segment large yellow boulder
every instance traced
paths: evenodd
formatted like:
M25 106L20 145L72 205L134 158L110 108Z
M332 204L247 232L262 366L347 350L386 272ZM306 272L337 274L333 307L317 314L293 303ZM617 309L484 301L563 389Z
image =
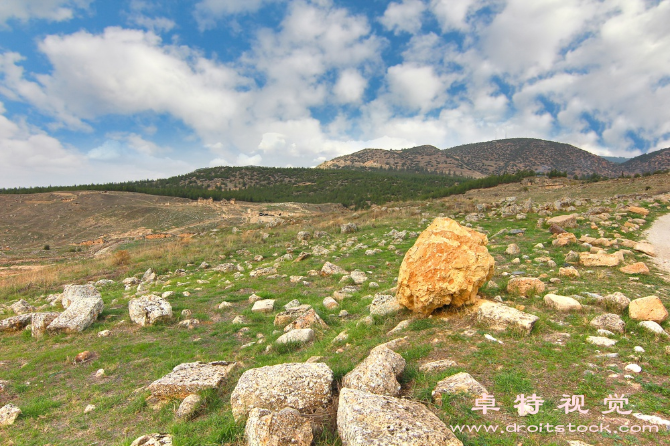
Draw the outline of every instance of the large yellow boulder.
M406 254L399 271L397 295L399 303L412 311L429 315L433 310L446 305L457 307L474 302L480 287L493 276L495 263L486 246L488 241L485 235L463 226L448 218L437 218L418 238L413 246Z

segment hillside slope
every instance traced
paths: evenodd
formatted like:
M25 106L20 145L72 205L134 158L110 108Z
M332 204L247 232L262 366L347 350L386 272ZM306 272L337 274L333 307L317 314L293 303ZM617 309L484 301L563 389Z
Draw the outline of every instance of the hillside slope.
M642 174L648 172L653 172L670 168L670 148L666 148L661 150L642 155L631 159L620 166L628 173L631 174Z

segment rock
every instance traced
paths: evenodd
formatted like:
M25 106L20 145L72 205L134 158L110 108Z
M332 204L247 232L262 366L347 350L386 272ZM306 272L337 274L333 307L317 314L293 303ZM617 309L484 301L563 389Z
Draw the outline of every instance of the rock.
M614 340L604 337L603 337L590 336L586 338L586 342L587 342L594 345L604 347L609 347L614 346L617 342L618 341Z
M570 214L568 215L562 215L550 218L546 220L545 224L549 225L547 226L555 225L563 229L568 228L577 228L577 214Z
M577 269L571 266L569 267L563 267L559 268L559 276L563 277L574 278L580 278L580 274Z
M411 323L410 319L400 321L394 328L387 332L387 336L390 336L395 334L408 328Z
M579 255L579 260L580 264L588 267L601 266L611 267L616 266L620 263L621 257L615 254L598 253L594 253L581 252Z
M300 241L306 241L311 239L311 233L306 231L299 231L297 234L297 239Z
M314 340L315 334L313 330L309 328L304 329L295 329L287 332L278 338L275 342L279 344L295 343L302 344L310 342Z
M301 305L299 301L300 300L294 299L288 303L284 305L284 309L287 310L292 308L296 308L300 306Z
M255 302L253 306L251 311L254 313L270 313L274 310L274 306L275 300L273 299L264 299Z
M544 296L544 301L546 305L558 311L566 312L569 311L578 311L582 309L581 304L575 299L570 297L553 294L548 294Z
M91 352L87 350L88 351L83 351L76 355L73 362L79 364L87 362L93 359L95 355Z
M357 285L363 284L364 282L368 280L367 276L365 273L358 270L356 270L350 273L351 278L354 282Z
M323 303L324 307L330 310L337 308L339 305L336 300L329 296L325 298L324 297Z
M519 255L521 251L520 250L519 246L516 244L509 244L505 252L506 254L511 255Z
M84 412L86 414L92 412L94 409L95 411L96 406L92 404L90 404L85 407Z
M634 413L631 415L637 419L639 419L648 423L657 425L664 426L666 430L670 430L670 420L666 420L661 418L657 416L650 415L646 415L639 413Z
M192 418L199 408L203 399L197 394L190 394L182 401L176 412L176 417L182 419L188 419Z
M649 210L646 209L641 207L633 206L629 206L626 211L644 216L646 216L649 214Z
M135 323L142 326L152 325L158 322L167 322L173 318L172 308L169 302L161 297L153 295L147 295L129 300L129 311L130 319Z
M143 275L141 282L151 282L156 280L156 275L152 268L149 268Z
M101 298L101 293L92 285L88 284L86 285L65 285L62 297L61 302L64 308L68 308L73 301L83 298Z
M378 395L344 387L340 393L337 417L337 428L343 446L438 446L462 446L462 444L438 417L420 403L404 399Z
M110 330L103 330L99 332L98 333L98 337L107 337L111 334Z
M67 309L56 318L47 328L47 332L52 333L74 333L83 331L95 321L104 308L103 300L99 297L82 297L71 302Z
M200 320L194 318L193 319L189 319L183 320L178 323L178 327L190 329L194 328L200 324Z
M370 306L370 314L372 315L383 316L394 313L398 312L402 308L400 304L395 296L391 295L376 294Z
M616 314L611 313L607 313L598 316L591 320L590 325L595 328L609 330L613 332L623 334L625 331L625 322Z
M641 328L648 332L668 338L670 336L658 323L651 321L643 321L638 324Z
M488 394L487 390L470 375L468 373L462 372L446 378L438 382L432 393L433 398L438 405L441 405L442 394L451 394L466 393L473 396L479 397L484 394Z
M274 267L266 267L262 268L258 268L250 272L249 275L251 277L256 277L267 276L277 274L277 269Z
M284 330L285 333L294 330L298 330L303 329L310 328L314 326L319 328L326 329L329 327L315 311L314 309L310 308L304 312L296 319L285 327Z
M14 424L15 421L22 412L18 407L11 403L8 403L0 409L0 426L5 426Z
M620 271L627 274L649 274L649 269L644 262L638 262L633 264L622 267Z
M462 226L448 218L436 218L433 222L417 239L413 247L408 250L399 270L397 296L399 303L412 311L427 314L440 307L447 305L455 307L473 303L481 286L494 275L494 260L486 248L488 241L486 235Z
M541 280L537 278L520 277L516 277L509 280L507 287L507 291L510 293L516 293L520 295L525 297L529 294L534 293L539 294L545 292L545 284Z
M624 367L625 372L626 371L627 371L635 373L639 373L643 370L642 369L638 364L629 364Z
M342 384L345 387L359 390L381 395L396 396L400 393L401 387L396 378L403 372L405 365L405 361L403 357L382 344L372 349L367 358L359 364L350 372L345 375Z
M263 299L263 298L259 296L254 293L252 293L248 298L248 302L251 304L253 304Z
M502 331L510 328L519 330L524 334L528 335L531 331L534 325L539 319L538 317L507 306L503 304L483 300L477 311L477 320L484 323L493 330Z
M217 308L220 309L225 309L230 308L233 306L230 302L224 301L220 303Z
M636 244L633 247L634 250L641 252L650 256L653 257L656 255L655 252L653 245L650 244L645 242L634 243Z
M336 274L341 275L339 274L345 275L343 274L347 274L347 271L340 267L330 262L326 262L323 266L321 270L321 275L324 276L328 276Z
M155 433L150 434L142 436L133 441L130 446L173 446L173 439L172 435L167 434Z
M614 292L616 293L609 294L599 299L598 298L598 303L604 306L609 310L618 313L622 313L630 305L630 301L623 293L619 292Z
M312 442L313 438L311 423L307 418L301 416L299 411L291 408L284 408L278 412L272 412L266 409L253 408L249 414L245 429L245 435L248 446L310 446Z
M234 362L220 361L208 363L197 362L189 363L183 363L173 368L172 372L151 383L147 388L154 396L162 398L184 398L191 394L204 389L215 389L221 387L232 371L238 364Z
M576 236L573 234L568 232L564 232L557 235L556 239L552 241L552 246L563 247L577 242Z
M94 376L99 379L105 376L105 372L104 369L98 369L95 374Z
M341 225L341 233L343 234L347 234L356 232L358 229L357 225L354 223L347 223Z
M243 316L239 315L238 315L231 321L232 324L237 325L242 325L247 324L247 322L245 318Z
M331 344L336 344L345 342L348 338L349 337L347 331L345 330L338 334L331 342Z
M46 331L49 324L55 320L59 315L59 313L53 312L46 313L33 313L31 320L31 333L32 337L42 337Z
M300 316L307 312L308 310L312 309L311 305L305 304L296 307L288 308L284 311L279 313L275 316L274 322L274 326L279 327L284 327L291 322L296 320Z
M630 302L628 309L629 311L629 317L634 320L645 321L652 321L660 324L668 318L668 312L661 301L657 296L649 296L637 299Z
M247 370L240 378L231 396L231 405L234 418L239 421L247 416L252 409L257 408L275 411L288 407L298 410L302 414L312 414L325 408L330 404L332 397L333 372L328 366L322 363L288 363Z
M458 366L456 362L452 360L444 359L446 360L441 360L429 362L424 364L419 367L419 371L425 373L439 373L444 371L452 367Z
M20 299L20 300L16 302L9 307L15 314L19 315L24 314L31 313L35 311L34 307L28 304L28 302L22 299Z
M32 318L32 314L22 314L5 319L0 322L0 332L8 331L18 331L22 330L31 323Z

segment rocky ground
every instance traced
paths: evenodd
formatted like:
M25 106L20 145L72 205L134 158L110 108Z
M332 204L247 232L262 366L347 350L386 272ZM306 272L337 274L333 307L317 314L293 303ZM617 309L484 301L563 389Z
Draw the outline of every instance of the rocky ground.
M510 187L489 190L476 199L461 198L374 208L337 218L313 216L276 225L261 221L199 233L187 241L157 241L154 250L125 246L130 259L109 273L114 257L89 262L74 285L41 291L30 287L4 289L0 321L0 425L0 442L11 445L158 444L300 444L597 445L654 445L670 442L668 291L667 273L653 263L663 248L643 241L654 221L665 222L670 196L653 190L599 196L586 188L552 199L524 196L528 187L509 196ZM610 432L570 432L568 426L608 426ZM546 427L535 432L519 430L518 425ZM547 431L547 424L565 426L565 432Z

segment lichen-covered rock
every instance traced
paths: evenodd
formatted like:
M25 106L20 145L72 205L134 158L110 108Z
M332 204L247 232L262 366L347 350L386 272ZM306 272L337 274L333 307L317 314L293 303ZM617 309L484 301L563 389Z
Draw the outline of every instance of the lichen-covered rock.
M32 318L32 314L23 314L15 316L0 321L0 332L4 332L17 331L23 330L27 325L31 323Z
M23 299L20 299L20 300L16 302L9 307L15 314L19 315L24 314L31 313L35 311L35 308L28 303L28 302Z
M313 308L309 308L309 309L298 316L295 320L284 327L284 332L286 333L292 330L297 330L309 328L318 328L327 329L328 326L323 320L315 311Z
M548 294L544 296L544 301L546 305L558 311L564 312L571 311L578 311L582 309L581 304L575 299L570 297L553 294Z
M376 294L370 306L370 314L372 315L383 316L401 311L402 307L398 301L397 297L392 295Z
M251 311L254 313L270 313L274 311L274 307L275 299L263 299L255 302L254 303Z
M99 297L82 297L72 301L65 311L52 321L47 328L47 332L52 333L74 333L83 331L95 321L104 308L103 300Z
M153 295L146 295L135 299L131 299L129 303L129 310L130 318L133 322L142 326L152 325L158 322L166 322L173 318L172 308L169 302L161 297Z
M324 276L330 276L336 274L347 274L346 270L330 262L326 262L323 266L321 270L321 275Z
M314 331L310 328L303 329L294 329L287 332L278 338L275 342L281 344L293 343L304 344L313 341L315 337Z
M668 312L661 301L657 296L648 296L642 298L636 299L630 302L628 309L630 318L634 320L645 321L652 321L660 324L668 318Z
M580 274L577 269L571 266L569 267L563 267L559 268L559 276L563 277L572 278L580 278Z
M623 334L625 331L625 322L616 314L611 313L607 313L598 316L591 320L590 325L595 328L608 330L617 333Z
M441 405L442 394L452 394L465 393L477 397L488 393L485 387L475 380L472 376L465 372L461 372L446 378L438 382L432 393L433 398L438 405Z
M350 276L354 283L358 285L362 284L369 279L367 276L364 272L357 270L350 272Z
M427 314L440 307L447 305L457 307L474 302L480 287L493 276L495 261L486 248L488 241L486 236L474 230L462 226L448 218L436 218L432 224L418 237L413 247L409 249L402 263L399 271L397 295L399 303L412 311Z
M519 330L526 335L530 333L534 325L539 319L539 317L526 313L499 303L488 301L482 301L477 311L477 320L483 323L493 330L503 331L509 328Z
M453 367L457 366L456 362L452 360L445 359L443 360L434 361L423 364L419 367L419 371L426 373L438 373Z
M31 320L31 333L32 337L39 337L43 336L46 331L48 326L58 317L60 313L52 312L45 313L33 313Z
M638 262L620 268L620 271L626 274L649 274L649 269L644 262Z
M252 409L259 408L277 411L287 407L294 408L302 414L311 414L323 409L331 402L332 392L333 372L328 366L322 363L288 363L247 370L240 378L231 396L231 405L234 418L238 421L247 416Z
M345 375L342 383L344 387L351 388L381 395L396 396L400 393L401 387L396 378L403 372L405 365L405 361L403 357L382 344L372 349L368 357L359 364L350 372Z
M653 257L656 255L654 247L649 243L643 242L639 242L634 244L633 249Z
M619 292L615 292L607 295L601 298L597 299L598 304L603 306L609 310L617 313L621 313L628 307L630 303L630 299L626 297L623 293Z
M663 329L658 323L651 321L643 321L639 323L640 327L646 331L666 338L670 337L670 334Z
M102 298L100 293L93 285L88 284L84 285L66 285L62 294L61 302L64 308L68 308L71 304L74 301L81 298Z
M205 363L198 362L181 364L173 368L173 371L150 384L147 389L155 396L162 398L171 398L175 397L182 398L201 390L218 388L223 385L233 369L238 365L234 362L218 361L217 362Z
M568 228L573 228L577 227L577 214L570 214L568 215L562 215L554 217L547 219L545 223L549 226L554 225L558 226L563 229Z
M310 420L302 416L296 409L290 408L284 408L276 413L266 409L254 408L249 414L245 429L245 436L247 440L247 446L310 446L313 439L313 434Z
M379 395L348 388L343 388L340 393L337 417L337 430L344 446L461 446L463 445L439 418L419 402Z
M598 336L589 336L586 338L586 342L587 342L594 345L604 347L609 347L614 346L617 342L616 340L610 339L606 337Z
M516 255L520 254L521 251L518 245L514 243L510 244L509 244L506 249L505 252L507 255Z
M295 320L300 316L305 313L312 308L311 305L305 304L295 307L287 308L283 311L279 313L275 316L274 323L275 327L284 327L291 322Z
M8 403L0 409L0 426L12 425L20 414L22 413L20 408L11 403Z
M172 435L167 434L155 433L151 433L153 434L144 435L138 438L132 442L130 446L173 446L173 439Z
M358 229L357 225L354 223L347 223L341 225L341 233L343 234L347 234L356 232Z
M249 275L251 277L258 277L272 275L277 274L277 269L273 267L265 267L261 268L258 268L250 272Z
M182 419L190 419L198 410L202 402L202 398L197 394L190 394L182 401L176 412L176 417Z
M539 294L545 292L545 284L541 280L537 278L520 277L516 277L509 280L507 287L507 291L510 293L515 293L521 296L526 296L532 293Z

